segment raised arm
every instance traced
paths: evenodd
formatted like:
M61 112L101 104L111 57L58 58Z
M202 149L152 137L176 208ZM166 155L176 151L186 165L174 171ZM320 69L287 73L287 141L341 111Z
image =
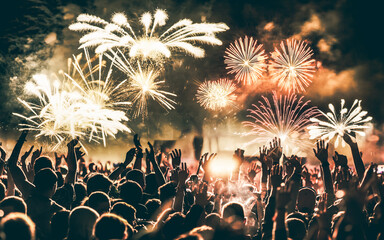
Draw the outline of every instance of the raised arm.
M363 179L365 170L364 164L362 159L360 153L356 139L354 135L353 136L352 135L353 139L347 134L344 134L343 138L345 142L349 145L351 150L354 162L355 168L360 182Z
M189 175L189 171L186 163L181 163L181 168L178 174L178 182L176 194L173 206L174 211L181 212L182 212L182 209L185 192L186 186L186 180L188 179Z
M15 146L9 159L8 160L8 168L12 176L16 186L21 192L23 196L24 199L28 198L33 187L34 187L32 183L28 181L24 173L21 169L17 164L20 153L21 150L23 145L26 140L26 137L28 133L28 131L23 131L20 136Z
M72 139L67 145L68 150L68 154L67 158L63 158L66 160L68 167L68 174L66 175L65 182L67 184L74 184L76 180L77 168L77 161L85 155L85 153L81 152L80 147L76 147L77 143L78 143L78 139Z
M151 163L155 172L157 182L159 185L160 186L164 184L166 182L163 174L162 173L158 163L157 162L155 158L154 150L152 145L149 141L148 143L150 150L146 149L146 154L149 159L149 160Z
M119 165L119 167L114 170L109 176L110 179L113 180L113 181L118 179L120 175L132 161L135 155L136 150L135 148L131 148L126 154L125 161Z
M134 169L142 170L142 164L143 154L143 150L140 142L140 138L137 133L136 135L135 133L134 138L134 143L136 150L136 157L133 168Z
M329 145L325 144L324 140L319 140L321 141L317 141L316 148L317 149L313 149L314 153L317 158L321 163L322 174L325 188L325 192L327 193L327 203L331 205L335 199L334 189L333 187L332 178L329 166L328 157L328 149Z

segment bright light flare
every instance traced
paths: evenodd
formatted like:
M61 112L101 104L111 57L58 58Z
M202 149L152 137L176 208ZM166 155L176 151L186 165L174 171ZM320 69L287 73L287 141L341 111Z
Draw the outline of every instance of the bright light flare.
M269 143L276 137L280 138L282 143L283 151L286 154L296 154L300 151L312 147L311 143L306 135L306 128L312 124L310 118L315 117L319 115L317 108L309 106L310 101L304 101L303 97L299 97L292 93L285 95L278 95L274 90L271 103L267 97L262 96L263 100L258 102L258 104L253 104L253 109L248 109L249 113L248 117L254 121L247 121L243 122L244 126L249 127L250 131L246 135L256 136L253 140L246 145L255 144L260 144L264 145Z
M280 51L277 47L272 54L272 61L269 69L273 81L277 82L281 90L296 92L304 92L306 87L308 87L312 81L316 66L315 65L315 61L316 60L312 59L313 53L312 49L303 41L299 41L290 39L286 39L286 44L283 40L280 45Z
M120 50L116 52L112 51L113 56L106 54L110 59L114 59L114 63L118 69L119 69L129 77L130 81L126 90L127 97L132 101L134 108L134 117L142 116L144 117L148 115L148 100L151 99L158 103L167 110L173 110L176 103L174 100L170 99L170 97L175 97L178 95L162 90L161 89L166 81L159 80L160 74L160 70L156 70L155 68L150 66L146 68L142 67L139 61L137 63L137 68L133 67L128 60Z
M245 36L244 39L240 38L233 43L232 42L226 50L224 58L225 58L224 62L227 66L226 69L231 70L227 73L232 74L236 74L235 79L239 82L241 82L245 85L251 84L257 81L262 78L267 66L266 61L267 57L263 48L263 44L257 44L257 40L255 40L251 37Z
M211 160L208 167L214 176L226 176L230 175L237 166L237 163L231 157L227 156L220 156L220 155L215 158Z
M231 80L224 79L220 79L216 81L206 81L200 85L197 91L196 95L197 101L200 105L206 109L215 110L219 110L224 108L230 105L233 105L236 99L236 95L233 93L236 91L236 87Z
M139 57L143 59L150 59L159 60L159 58L170 58L172 50L181 50L194 57L201 58L205 56L205 51L200 47L195 46L195 43L199 43L215 45L221 45L222 43L219 39L215 37L215 33L222 32L229 29L227 25L223 23L194 23L188 19L183 19L179 21L162 33L156 32L157 28L165 25L168 18L167 13L163 10L157 9L154 15L148 12L144 13L139 20L143 28L141 36L135 33L124 13L115 13L112 17L112 22L108 22L96 16L85 14L80 14L77 18L77 22L69 26L71 30L76 31L87 32L80 40L81 45L80 48L89 47L96 47L96 53L102 53L108 50L115 49L125 48L129 49L129 57Z
M330 112L325 113L321 111L321 115L325 117L325 121L315 118L310 119L313 123L317 123L317 125L308 127L311 140L312 139L322 139L328 142L336 137L335 142L335 147L338 147L340 141L343 147L346 145L343 139L344 134L349 135L352 139L355 138L351 135L354 133L361 136L365 136L365 130L371 128L368 124L373 118L369 116L365 116L369 113L367 111L363 111L361 105L361 100L356 99L349 110L345 107L345 100L341 98L341 107L338 115L333 104L329 104Z

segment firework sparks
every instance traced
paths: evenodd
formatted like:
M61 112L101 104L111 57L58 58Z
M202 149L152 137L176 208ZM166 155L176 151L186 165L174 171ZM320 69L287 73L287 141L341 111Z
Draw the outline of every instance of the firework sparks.
M99 56L99 64L93 67L87 51L85 53L87 62L82 68L79 63L81 57L77 57L72 64L74 69L72 74L64 73L64 81L57 80L52 84L46 75L34 75L33 81L26 83L26 90L33 96L38 98L39 104L18 99L31 112L31 116L26 116L15 113L14 114L26 120L28 124L19 124L23 129L38 131L36 138L46 136L57 141L56 148L69 139L76 137L86 137L91 141L97 142L101 139L106 145L106 137L110 136L114 137L119 131L126 132L130 132L130 129L123 123L129 120L123 111L117 110L117 108L126 108L131 103L120 101L122 93L121 83L117 84L110 79L112 69L109 69L106 77L102 79L103 67L103 62L101 56ZM85 71L87 68L89 72Z
M373 119L370 116L366 117L368 113L367 111L362 111L361 104L361 100L355 100L352 106L349 110L345 107L345 100L341 98L341 107L339 115L336 112L334 105L330 104L329 105L330 112L325 113L321 111L322 116L326 117L326 121L319 120L318 118L311 118L310 120L318 125L308 127L311 140L312 139L324 139L328 142L336 136L335 143L335 147L339 147L338 146L341 141L341 143L344 148L345 144L343 138L344 134L347 134L354 139L353 134L358 134L361 136L365 136L365 130L371 128L367 124Z
M19 98L17 99L31 112L31 116L26 116L16 113L13 114L26 120L26 123L20 124L21 130L30 130L39 132L37 133L36 138L46 136L56 140L57 144L54 149L58 147L63 142L71 138L80 137L85 135L83 130L85 126L83 120L78 113L80 108L78 104L82 100L82 96L78 94L70 94L72 93L60 90L60 83L56 80L53 85L49 80L46 75L39 74L33 76L33 81L28 82L26 85L26 92L38 98L38 103L34 103L25 101Z
M256 138L247 144L254 144L252 143L266 144L276 137L280 138L282 143L284 154L296 154L299 150L304 149L304 150L312 146L307 139L305 130L311 123L310 118L315 117L319 114L317 108L309 106L310 101L304 101L303 97L299 97L293 93L283 96L273 92L273 99L272 104L268 98L263 96L263 101L259 101L259 105L253 104L254 109L250 109L248 110L250 114L246 117L250 117L254 121L247 121L243 122L244 126L251 128L249 133L246 134L254 136Z
M129 77L131 81L130 82L126 93L132 101L135 109L134 113L134 117L138 117L141 114L144 118L148 113L148 99L152 99L159 103L163 107L168 110L174 109L176 102L168 97L176 97L177 95L160 89L165 82L158 79L160 75L160 71L155 69L151 67L145 68L142 67L139 61L137 63L137 70L132 66L128 60L119 49L118 52L111 51L113 54L113 56L107 54L108 58L115 59L114 65Z
M200 105L206 109L215 110L219 110L226 107L231 104L233 104L236 99L234 92L236 91L236 86L230 80L224 79L220 79L216 81L206 81L200 85L197 91L196 98L197 96L197 101Z
M157 27L165 26L168 16L164 10L157 9L153 17L148 11L141 16L140 23L143 27L143 35L136 35L127 18L123 13L115 13L112 18L110 23L96 16L86 14L82 14L77 17L77 22L69 26L70 30L87 32L80 40L81 45L80 48L87 47L96 47L96 53L102 53L113 48L129 48L129 57L140 57L144 59L155 59L161 57L169 58L171 55L171 50L176 49L181 50L197 58L204 58L205 50L192 44L197 42L214 45L220 45L223 43L213 34L225 31L229 29L227 25L223 23L214 24L212 23L194 23L188 19L184 19L177 22L161 34L157 33Z
M301 41L291 40L288 39L285 44L283 40L280 45L281 51L275 47L275 51L272 54L272 61L270 70L272 78L274 81L278 82L278 86L283 90L297 92L301 92L305 91L305 88L312 82L313 74L315 71L315 60L311 58L313 54L312 49L309 48L305 42Z
M235 79L239 82L243 82L245 85L254 83L262 77L266 67L266 54L265 54L261 44L257 45L257 40L253 40L253 37L249 38L245 36L244 40L241 38L237 40L228 47L225 52L226 53L224 62L227 66L226 69L230 69L229 74L236 73Z

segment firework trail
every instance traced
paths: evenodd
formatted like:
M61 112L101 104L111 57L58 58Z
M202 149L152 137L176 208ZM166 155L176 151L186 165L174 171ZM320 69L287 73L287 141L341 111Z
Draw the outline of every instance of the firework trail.
M33 75L33 80L27 83L25 88L28 93L38 99L38 103L27 102L19 98L18 99L30 112L30 116L26 116L16 113L13 114L23 119L27 122L19 124L21 130L30 130L38 132L35 138L39 138L43 136L49 137L57 142L54 148L55 149L61 145L65 141L72 138L84 136L86 126L79 112L80 110L79 104L82 100L82 96L79 94L72 93L60 90L60 82L56 81L52 84L45 74Z
M110 59L114 59L114 65L120 70L127 75L130 80L127 89L125 93L132 102L134 106L134 117L142 116L143 118L148 115L148 100L151 99L157 102L164 108L167 110L174 110L176 102L168 97L176 97L177 95L160 89L165 82L158 79L160 75L160 71L155 69L150 66L146 68L142 67L139 61L137 63L137 69L132 66L128 60L120 50L116 52L112 51L112 55L106 54Z
M254 109L248 109L249 113L248 117L254 121L247 121L243 122L244 126L250 127L250 131L245 135L251 135L256 137L246 145L257 143L260 144L266 144L272 141L273 138L277 137L281 139L284 154L295 154L302 149L307 149L312 146L306 135L305 129L312 124L310 118L315 117L319 115L317 108L309 106L310 101L304 101L303 98L291 93L287 95L279 95L273 91L272 102L266 97L262 96L263 101L259 101L259 105L253 104Z
M126 100L126 94L125 90L126 80L118 81L112 79L112 74L113 60L108 69L106 68L106 64L101 55L95 56L92 60L86 48L84 50L86 61L85 66L80 66L81 54L78 58L74 56L74 61L72 61L73 70L71 75L64 73L65 78L71 83L66 86L73 86L72 91L77 91L81 93L83 97L81 104L81 113L88 123L87 125L90 126L89 137L89 141L96 139L102 139L104 145L106 145L106 136L115 137L118 131L127 132L132 132L123 122L129 121L125 114L131 107L131 102ZM98 62L94 67L92 63L98 58ZM69 73L71 72L69 68Z
M240 38L230 45L225 51L226 55L224 56L225 60L224 62L227 66L226 69L230 69L229 74L236 73L235 79L239 82L243 82L244 85L252 84L262 78L264 72L266 68L266 61L267 57L261 44L257 45L257 40L253 40L253 37L249 38L246 35L244 39Z
M70 29L76 31L87 32L80 40L81 45L80 48L89 47L96 47L96 53L102 53L108 50L119 48L129 48L129 57L140 57L143 59L156 59L165 57L169 58L173 49L181 50L194 57L199 58L204 57L205 51L201 48L194 45L195 42L221 46L222 42L213 34L225 31L229 29L227 25L223 23L194 23L188 19L183 19L179 21L162 33L157 32L158 27L165 26L168 16L164 10L157 9L153 16L148 12L144 13L140 19L140 23L143 27L142 33L136 33L130 25L126 16L122 13L115 13L112 17L110 23L96 16L86 14L82 14L77 17L77 23L70 25Z
M367 124L373 119L370 116L366 117L368 113L367 111L362 111L361 104L361 100L356 99L349 110L345 107L345 100L341 98L341 107L340 112L338 115L333 104L329 104L329 108L331 112L323 113L325 112L320 111L321 115L325 117L326 121L323 121L315 117L310 119L313 123L317 123L318 125L308 127L311 140L312 139L324 139L328 142L336 136L335 143L335 147L339 147L338 146L340 142L344 148L345 144L343 137L345 133L354 139L354 133L361 136L365 136L365 130L371 128Z
M281 50L275 48L275 50L272 54L272 62L270 66L271 77L273 81L277 82L281 90L296 92L301 92L305 91L305 88L312 82L313 74L315 71L315 60L311 58L313 54L312 50L305 42L301 41L292 40L288 39L286 42L282 41L280 45Z
M77 137L88 138L89 141L99 142L101 139L105 145L107 136L114 137L119 131L126 132L130 132L130 130L124 123L128 120L124 111L118 110L122 108L126 109L130 102L119 101L123 93L121 91L121 83L117 84L110 79L112 69L109 69L106 77L102 79L103 73L103 62L101 56L98 57L100 63L93 67L87 51L85 51L86 59L86 63L82 68L79 63L81 55L70 62L69 66L73 65L73 72L70 68L68 73L61 73L65 76L61 81L57 80L52 83L46 75L35 75L32 80L26 84L26 90L29 94L38 99L38 103L28 102L19 98L19 100L30 112L30 116L26 116L16 113L13 114L24 119L27 123L20 124L22 130L32 130L37 132L36 139L44 136L49 137L57 142L54 148L55 149L70 139Z
M236 95L233 93L236 91L236 87L231 80L224 79L220 79L216 81L206 81L200 85L196 93L197 101L203 108L213 110L219 110L224 108L229 105L233 104L236 99Z

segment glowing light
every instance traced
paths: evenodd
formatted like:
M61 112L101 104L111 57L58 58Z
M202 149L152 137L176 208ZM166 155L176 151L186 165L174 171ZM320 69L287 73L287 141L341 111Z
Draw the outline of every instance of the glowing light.
M208 166L210 170L214 176L226 176L230 175L237 166L237 164L231 157L227 156L217 156L216 158L212 159Z
M253 104L254 109L248 109L249 113L248 117L254 121L247 121L243 122L244 126L250 127L250 131L245 135L251 135L256 137L246 145L255 144L266 144L272 141L273 138L277 137L281 139L284 154L296 154L303 149L304 150L312 146L306 135L305 129L311 124L310 118L315 117L319 115L317 108L309 106L310 101L304 101L303 98L291 93L287 95L279 95L273 91L272 102L266 97L262 96L263 101L259 101L258 105Z
M272 61L270 70L273 81L279 82L277 83L281 90L296 92L301 92L305 91L305 88L312 82L313 74L315 71L315 60L311 58L313 56L313 52L311 48L307 46L306 42L293 40L288 39L285 45L285 41L281 42L280 46L281 50L275 48L275 50L272 54Z
M215 110L219 110L228 106L229 105L233 104L236 99L236 95L234 93L236 90L236 86L230 80L224 79L220 79L216 81L206 81L200 85L197 91L196 98L197 96L197 101L200 105L206 109Z
M86 63L82 68L80 65L81 55L74 57L74 62L70 61L69 67L73 66L73 72L70 68L68 73L63 73L64 77L63 81L52 81L45 75L35 75L32 81L26 84L27 92L38 99L39 103L30 102L20 99L19 100L31 113L30 117L15 113L14 114L26 120L27 124L20 124L22 130L26 129L38 132L36 138L46 136L57 141L56 148L69 139L76 137L87 137L89 141L97 141L102 140L105 146L107 136L114 137L119 131L126 132L130 132L130 130L124 123L129 120L121 109L127 110L131 102L121 101L123 92L121 86L125 81L119 83L111 80L111 67L107 72L105 79L103 76L104 62L99 55L99 63L93 67L87 51L85 51L86 59Z
M140 57L144 59L155 59L164 57L169 58L171 55L171 50L181 50L194 57L199 58L204 57L205 51L201 48L194 45L194 43L202 43L214 45L220 45L223 43L213 34L225 31L229 29L227 25L223 23L194 23L188 19L183 19L179 21L162 33L157 33L157 27L165 26L168 16L164 10L157 9L153 16L148 12L144 13L140 19L140 23L143 27L143 35L136 35L127 18L123 13L115 13L112 17L112 22L110 23L96 16L85 14L78 15L77 22L69 26L70 30L87 32L80 40L81 45L80 48L89 47L96 47L96 53L101 53L116 48L129 48L129 57Z
M228 66L225 68L231 70L227 73L233 74L231 73L236 73L235 79L239 82L243 82L245 85L254 83L262 77L267 65L266 64L266 55L263 48L261 44L257 45L257 40L253 40L253 38L248 38L246 35L244 39L240 38L230 45L225 51L226 55L224 56L225 60L224 63Z
M317 118L313 118L309 119L314 123L317 123L317 125L308 127L311 140L312 139L322 139L328 142L336 136L335 143L335 147L339 147L338 146L341 141L341 143L344 148L345 144L343 138L344 134L348 134L352 139L354 138L351 134L355 133L361 136L365 136L365 130L371 128L367 124L373 119L370 116L366 117L368 113L367 111L362 111L361 104L361 100L355 100L350 109L345 108L345 100L341 98L341 107L340 112L338 115L333 104L329 104L330 112L325 113L320 111L322 115L327 120L323 121Z
M114 59L114 63L118 69L119 69L128 76L131 80L125 94L127 94L128 98L133 102L134 108L134 117L138 117L140 114L144 117L148 115L147 103L149 99L152 99L159 103L161 106L168 110L174 109L173 105L177 103L168 97L176 97L176 94L171 93L160 89L165 82L158 79L160 75L160 71L155 69L150 66L144 69L138 61L137 63L137 69L134 68L120 50L117 52L111 51L113 54L113 56L106 54L110 59Z

